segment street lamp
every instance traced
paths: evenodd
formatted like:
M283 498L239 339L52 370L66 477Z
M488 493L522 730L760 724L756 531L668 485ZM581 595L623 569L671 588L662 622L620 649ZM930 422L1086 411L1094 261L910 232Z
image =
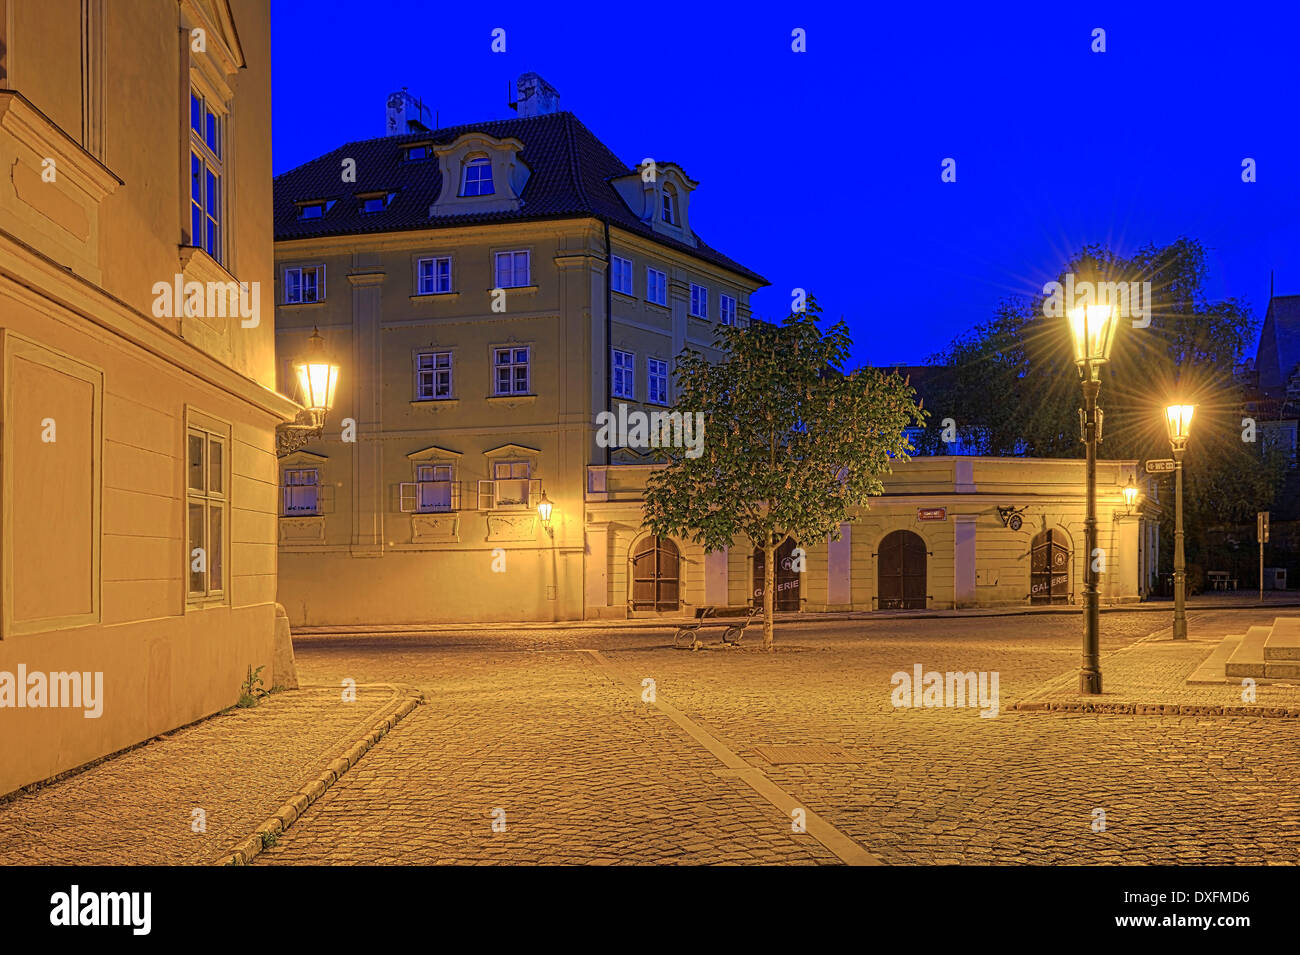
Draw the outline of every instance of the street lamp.
M1101 694L1102 686L1099 659L1099 599L1097 573L1094 569L1094 556L1097 545L1096 496L1096 447L1100 439L1102 412L1097 406L1100 383L1100 367L1107 363L1117 327L1115 312L1111 305L1091 304L1070 308L1067 314L1073 341L1074 357L1082 383L1084 406L1081 412L1081 437L1086 447L1086 481L1084 619L1083 657L1080 672L1080 692L1084 694Z
M1174 589L1175 606L1173 632L1173 640L1187 640L1187 629L1185 603L1185 569L1183 511L1183 456L1189 436L1191 422L1196 405L1186 404L1172 404L1165 408L1166 423L1175 463L1175 483L1176 487L1175 514Z
M1127 514L1131 514L1134 505L1139 495L1139 490L1135 483L1132 475L1130 475L1127 483L1122 490L1126 505Z
M305 407L292 422L279 425L276 430L276 451L278 457L283 457L300 449L310 441L322 437L326 413L333 408L340 367L331 361L325 352L323 339L315 327L309 340L307 354L293 364Z
M537 505L537 511L544 528L549 535L553 536L554 532L551 523L551 517L553 508L553 504L548 499L544 490L543 491Z

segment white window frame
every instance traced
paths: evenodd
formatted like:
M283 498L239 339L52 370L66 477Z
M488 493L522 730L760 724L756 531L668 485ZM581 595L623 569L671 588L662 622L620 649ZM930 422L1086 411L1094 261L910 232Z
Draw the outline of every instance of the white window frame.
M611 290L634 297L634 264L632 260L616 255L612 257L611 272Z
M483 155L467 156L462 164L462 180L460 197L468 197L472 198L495 195L495 186L493 166L490 157ZM486 169L487 173L486 179L476 176L475 183L478 188L474 193L469 191L470 180L469 175L471 169L477 170ZM486 191L482 191L481 186L486 181L488 187Z
M226 196L228 184L225 175L226 156L228 152L229 109L191 77L187 124L189 135L188 175L191 181L189 196L190 218L189 222L190 244L203 250L218 263L226 263L226 236L228 231L225 212L228 207ZM215 120L215 146L209 142L206 133L209 115ZM197 161L201 197L195 200L193 180ZM197 98L201 129L196 131L193 126L193 112ZM209 175L213 177L216 194L215 199L210 193L207 180ZM214 237L211 243L206 240L209 225L213 226ZM196 215L199 222L199 235L194 234Z
M415 367L415 401L425 401L450 400L455 398L454 383L454 354L451 350L416 352L414 363ZM440 386L445 383L446 394L439 394Z
M320 487L320 472L318 467L286 467L281 470L281 517L315 517L321 515ZM303 505L292 506L290 502L300 495L305 496L307 488L312 491L310 509ZM290 481L290 475L312 475L312 481Z
M496 459L491 462L491 479L478 481L478 504L480 510L530 510L539 494L541 482L532 477L533 465L531 461L513 458L509 459ZM504 500L501 491L503 484L515 492ZM523 495L523 501L518 500L520 490ZM501 476L504 469L507 476Z
M507 346L493 346L492 351L492 387L494 396L531 394L531 345L509 345ZM509 368L509 389L502 390L499 371ZM524 386L521 390L517 385L518 377L515 369L524 368ZM509 353L507 362L501 362L500 358L503 353ZM522 362L517 358L520 352L524 354Z
M737 299L733 296L724 293L720 293L720 311L719 320L722 325L735 325L737 316Z
M225 543L229 540L230 495L229 488L231 472L228 433L215 430L190 416L186 428L185 457L185 590L187 604L224 603L228 600L229 550ZM201 587L196 588L193 550L196 540L191 511L194 507L200 508L202 526L198 546L203 549L204 569L201 573ZM201 441L200 464L201 486L192 488L190 478L190 442L196 438ZM220 487L214 489L211 457L214 446L221 448ZM214 550L212 536L212 515L215 511L220 513L220 533ZM213 580L215 566L217 580Z
M691 282L690 289L690 309L689 314L693 317L708 320L708 288Z
M282 304L313 304L325 301L326 277L326 268L324 264L310 266L285 267L283 273ZM315 283L315 298L305 298L304 273L313 273Z
M665 184L662 195L661 206L661 218L667 225L678 225L678 197L675 188L669 184Z
M456 466L454 462L438 460L413 462L415 481L401 483L399 491L399 506L402 512L423 514L434 513L457 513L460 508L459 486L456 480Z
M652 357L647 357L647 403L666 406L668 402L668 361Z
M522 288L531 286L531 251L526 249L498 251L494 253L494 266L493 275L495 284L493 288ZM523 264L521 281L519 263L521 255ZM503 257L509 257L507 266L503 269ZM502 281L503 275L508 281Z
M449 294L453 291L452 278L452 255L443 256L426 256L418 258L416 264L416 281L417 295L430 295ZM426 288L424 280L423 269L426 263L431 266L430 285ZM440 271L440 263L445 263L446 273L444 277ZM445 287L440 287L441 278L445 278Z
M635 370L636 362L635 353L612 347L610 360L611 366L611 397L631 400L635 400Z
M646 266L646 302L667 307L667 276L664 271ZM653 297L656 287L661 297ZM658 276L658 283L654 281L654 276Z

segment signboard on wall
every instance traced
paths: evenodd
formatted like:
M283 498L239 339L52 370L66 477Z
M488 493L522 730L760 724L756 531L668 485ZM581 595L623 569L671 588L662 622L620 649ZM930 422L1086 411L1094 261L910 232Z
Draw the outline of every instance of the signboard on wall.
M917 517L918 521L946 521L946 507L940 507L938 508L919 508L917 512Z
M1145 469L1148 474L1173 472L1175 469L1175 461L1172 459L1153 459L1145 462Z

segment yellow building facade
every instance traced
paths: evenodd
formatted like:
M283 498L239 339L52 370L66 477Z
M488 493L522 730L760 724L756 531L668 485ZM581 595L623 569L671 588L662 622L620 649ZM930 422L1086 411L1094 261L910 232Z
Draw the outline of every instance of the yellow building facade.
M0 794L46 778L232 705L250 665L270 684L276 598L277 486L275 429L300 409L276 391L271 220L269 8L262 0L0 0L0 391L0 462Z

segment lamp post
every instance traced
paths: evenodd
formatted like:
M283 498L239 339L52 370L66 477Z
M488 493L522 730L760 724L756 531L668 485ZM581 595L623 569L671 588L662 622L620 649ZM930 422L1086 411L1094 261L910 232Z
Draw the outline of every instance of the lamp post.
M1174 615L1173 640L1187 640L1187 629L1185 603L1185 568L1183 510L1183 466L1182 461L1188 438L1195 405L1185 404L1172 404L1165 408L1166 423L1175 462L1175 484L1176 488L1175 515L1174 590L1175 608Z
M546 496L546 492L543 490L540 499L537 504L537 512L548 535L554 537L554 530L552 526L551 519L553 505Z
M1110 305L1088 304L1069 309L1068 314L1074 349L1074 356L1082 384L1084 406L1081 412L1081 437L1086 447L1085 575L1084 580L1084 635L1079 687L1082 694L1101 694L1102 686L1099 659L1099 599L1097 573L1094 569L1094 556L1097 544L1096 497L1096 447L1100 439L1102 411L1096 406L1100 383L1100 367L1107 363L1117 326L1114 310Z
M305 407L292 422L279 425L276 431L276 451L278 457L283 457L300 449L311 440L322 436L326 413L333 408L340 367L328 359L319 331L315 327L309 340L307 354L293 365Z

